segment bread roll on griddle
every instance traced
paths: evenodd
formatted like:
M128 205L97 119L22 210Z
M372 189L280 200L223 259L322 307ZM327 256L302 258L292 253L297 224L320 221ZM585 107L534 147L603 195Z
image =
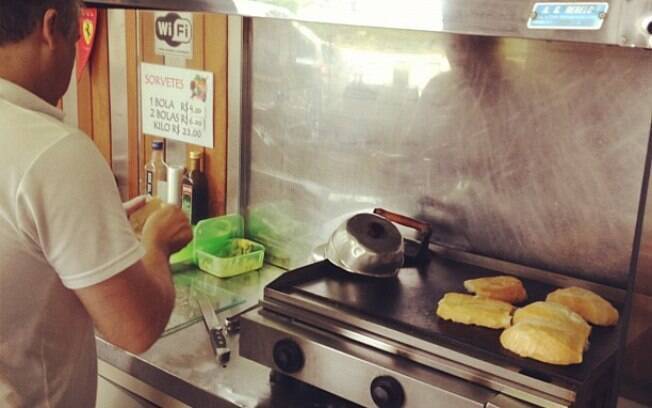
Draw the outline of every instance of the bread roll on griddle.
M559 325L568 326L568 330L575 330L584 337L588 345L588 339L591 332L591 326L578 314L563 305L550 302L537 301L522 308L517 309L512 318L512 324L516 324L523 321L540 320L550 320L558 322Z
M581 363L583 359L583 352L588 346L588 340L592 327L578 314L560 304L538 301L517 310L514 314L512 321L513 326L504 331L500 337L501 344L507 349L521 356L552 364L565 365Z
M582 362L585 343L585 337L580 331L572 329L553 319L533 319L520 321L502 332L500 339L502 346L522 357L530 358L547 363L561 365L577 364Z
M618 310L611 305L608 301L593 292L589 290L577 287L567 287L569 288L559 289L552 292L547 296L546 301L561 304L567 307L582 316L585 320L594 325L603 326L613 326L618 322L619 316Z
M524 302L527 298L527 293L522 283L518 278L511 276L497 276L493 277L480 278L464 281L464 286L468 291L484 297L503 301L514 304Z
M476 325L496 329L509 327L511 320L512 305L503 301L465 294L459 293L446 293L438 303L436 314L443 319L469 325Z

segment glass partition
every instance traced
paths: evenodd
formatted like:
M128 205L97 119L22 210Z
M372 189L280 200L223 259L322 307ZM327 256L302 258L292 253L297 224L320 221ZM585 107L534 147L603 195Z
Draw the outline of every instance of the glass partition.
M454 249L562 273L620 288L626 287L647 148L652 94L643 90L652 88L649 59L645 51L592 45L337 26L255 19L253 27L251 98L250 172L247 207L252 218L262 225L251 233L258 234L293 266L306 262L314 248L326 241L339 222L356 212L382 206L430 222L434 227L433 242Z

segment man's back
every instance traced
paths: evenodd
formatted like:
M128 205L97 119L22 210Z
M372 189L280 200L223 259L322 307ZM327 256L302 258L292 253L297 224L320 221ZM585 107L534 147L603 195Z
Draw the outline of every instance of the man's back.
M96 361L93 322L73 291L68 289L91 285L106 272L115 273L116 268L106 263L134 263L143 255L140 246L128 233L112 234L110 229L123 228L123 223L104 225L106 236L125 236L127 242L97 243L99 231L88 216L90 210L102 211L104 199L113 203L105 208L120 207L110 173L89 138L60 122L61 112L35 96L7 81L0 79L0 159L4 178L0 188L0 406L94 406L96 378ZM92 196L82 189L88 190L88 183L94 183ZM109 224L105 219L96 221Z
M144 352L160 337L174 305L175 292L169 267L169 256L185 246L192 237L191 225L179 207L165 206L150 215L143 228L142 245L134 235L126 215L145 202L136 200L123 207L111 170L90 139L77 130L61 123L62 114L55 107L68 86L75 58L75 43L79 37L79 0L1 0L0 5L0 187L0 407L94 407L97 370L93 327L112 344L134 353Z

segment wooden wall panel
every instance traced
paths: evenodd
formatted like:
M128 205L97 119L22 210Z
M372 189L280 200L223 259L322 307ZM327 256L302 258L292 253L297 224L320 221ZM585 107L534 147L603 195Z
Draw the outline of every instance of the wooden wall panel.
M93 137L93 128L92 124L93 120L92 107L92 91L90 73L88 66L82 73L78 80L77 87L78 127L92 139Z
M186 68L200 70L205 70L205 49L203 40L205 36L205 14L196 13L193 17L194 32L193 55L193 59L186 61ZM189 168L189 161L188 156L191 151L196 151L200 152L205 156L205 149L201 146L186 144L186 168ZM205 164L205 157L203 159Z
M225 213L226 183L227 77L227 17L223 15L194 13L193 18L193 58L186 61L185 68L214 72L214 149L209 149L190 144L186 144L186 160L190 151L199 151L203 153L204 170L208 178L210 207L213 216ZM137 85L137 65L140 61L155 64L165 64L165 59L154 52L154 12L139 12L140 58L133 58L133 62L128 62L129 76L135 79ZM136 168L140 174L141 169L150 157L152 136L143 135L143 148L138 163L130 159L130 168ZM130 129L138 129L139 113L130 107ZM129 99L134 99L134 107L138 106L138 88L131 83L128 85ZM136 186L138 182L137 176L130 173L130 185ZM137 47L137 42L132 39L127 46L133 49ZM132 54L132 50L128 50L128 56ZM133 144L137 145L137 139ZM186 162L186 168L190 163Z
M108 37L108 16L106 10L102 10L99 12L96 33L96 39L92 56L89 65L91 81L92 107L92 118L93 138L100 151L110 165L112 157L111 150L111 120L110 97L109 62Z
M143 62L155 64L164 64L164 58L156 54L154 46L155 42L155 33L154 29L155 17L154 12L139 12L140 28L139 30L141 42L140 47L140 61ZM141 156L140 167L142 167L149 161L151 154L151 144L153 140L160 139L158 138L154 138L148 135L144 135L142 152ZM133 112L138 116L138 120L140 120L139 111ZM134 91L138 95L138 91L136 88ZM131 88L128 92L132 92Z
M206 16L204 42L206 63L205 69L214 73L214 82L215 86L214 95L214 149L206 149L205 162L206 168L210 170L207 174L209 185L210 207L215 214L223 214L226 209L226 195L227 175L226 171L227 145L227 111L228 107L227 92L228 77L227 68L227 24L228 20L225 15L210 14Z
M139 118L138 114L139 110L138 89L138 64L139 60L138 53L138 28L136 11L132 10L127 10L125 16L126 43L127 95L128 119L128 153L129 183L128 190L129 198L134 198L140 194L140 185L139 181L142 174L139 158Z
M209 182L210 209L213 215L223 214L225 210L226 184L227 76L227 17L223 15L195 13L193 17L194 31L193 59L186 61L187 68L214 72L214 149L208 149L194 145L186 145L186 158L190 151L201 151L204 156L204 169ZM140 134L139 90L139 63L144 62L155 64L165 64L165 59L154 52L154 12L127 10L125 16L127 86L129 166L129 197L140 195L140 181L144 165L150 159L152 136ZM106 11L100 10L95 48L92 56L78 83L78 107L79 125L95 142L107 161L111 162L111 118L109 73L110 65L108 49L108 20Z
M106 10L99 10L94 47L90 58L77 83L78 115L78 127L87 134L95 142L103 156L111 166L111 123L109 69L108 44L108 19Z

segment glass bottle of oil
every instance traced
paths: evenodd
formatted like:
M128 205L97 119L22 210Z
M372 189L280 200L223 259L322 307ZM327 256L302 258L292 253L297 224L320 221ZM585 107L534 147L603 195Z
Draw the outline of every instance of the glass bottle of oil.
M166 182L167 178L167 167L163 157L163 150L164 146L163 141L153 141L151 146L152 148L151 160L146 164L145 169L146 180L145 181L145 192L148 198L158 197L165 201L165 198L167 190Z
M190 221L194 225L199 221L208 217L208 203L207 180L201 169L201 158L202 156L200 152L190 152L190 161L189 170L184 177L182 184L181 203L182 209Z

